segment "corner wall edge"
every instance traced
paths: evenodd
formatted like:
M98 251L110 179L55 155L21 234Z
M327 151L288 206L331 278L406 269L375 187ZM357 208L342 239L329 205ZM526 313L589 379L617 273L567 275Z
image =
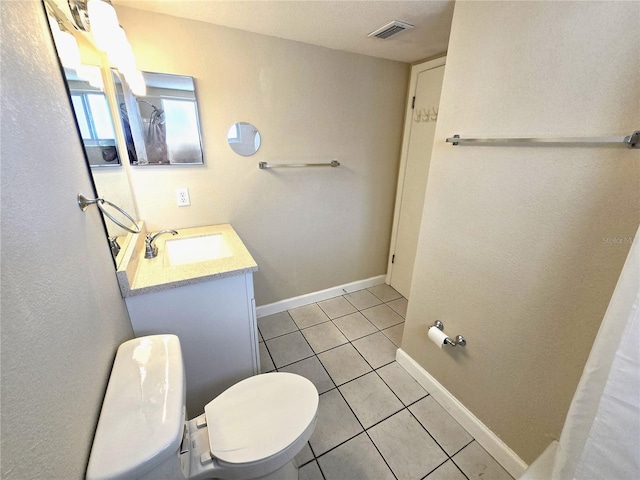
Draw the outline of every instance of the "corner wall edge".
M517 479L524 473L528 466L518 455L491 430L485 425L468 409L440 383L403 350L399 348L396 354L396 361L424 388L431 394L434 398L464 429L511 475Z

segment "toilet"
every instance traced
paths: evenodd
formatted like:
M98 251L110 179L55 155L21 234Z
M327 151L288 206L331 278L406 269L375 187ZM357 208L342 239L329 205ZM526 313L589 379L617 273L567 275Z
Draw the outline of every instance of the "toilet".
M186 381L179 338L174 335L153 335L124 342L118 349L102 407L91 451L86 478L90 480L107 479L235 479L292 480L298 478L294 457L305 446L316 425L319 397L315 386L302 376L286 373L270 373L253 376L232 386L206 405L202 414L191 420L186 419Z

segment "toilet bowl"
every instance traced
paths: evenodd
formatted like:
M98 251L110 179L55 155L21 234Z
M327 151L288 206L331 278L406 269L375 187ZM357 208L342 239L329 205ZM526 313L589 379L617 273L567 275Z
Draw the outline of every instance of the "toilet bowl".
M232 386L206 405L204 413L191 420L186 419L186 383L179 339L173 335L156 335L129 340L119 347L105 396L91 452L86 476L88 480L117 479L244 479L281 480L298 479L294 457L304 446L315 429L318 406L318 393L314 385L304 377L287 373L268 373L248 378Z

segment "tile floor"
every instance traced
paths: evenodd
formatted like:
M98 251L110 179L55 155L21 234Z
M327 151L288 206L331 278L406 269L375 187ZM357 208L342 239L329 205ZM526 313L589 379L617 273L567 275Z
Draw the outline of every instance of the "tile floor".
M300 480L411 480L415 479L444 480L482 479L487 480L512 480L511 476L395 361L395 353L401 341L407 304L407 300L387 284L374 287L258 319L262 372L279 371L298 373L312 381L320 394L318 421L310 441L296 458L300 467Z

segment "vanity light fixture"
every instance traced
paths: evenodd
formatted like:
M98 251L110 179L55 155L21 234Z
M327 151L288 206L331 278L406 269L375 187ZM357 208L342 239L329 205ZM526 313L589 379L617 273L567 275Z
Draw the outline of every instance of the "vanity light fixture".
M77 42L73 36L66 30L64 25L56 19L49 15L48 18L55 45L63 67L70 69L75 70L79 77L89 82L90 85L103 90L104 86L100 73L89 67L81 63L81 56Z
M138 96L142 96L146 95L146 86L143 75L136 67L136 61L130 44L122 27L118 26L114 34L111 42L109 48L106 53L111 63L115 65L125 78L134 95Z
M119 24L116 12L110 2L103 0L88 0L86 7L89 20L90 31L98 48L108 53L118 35Z
M130 44L122 27L120 27L116 12L109 0L67 0L75 24L79 29L92 34L96 47L106 53L111 63L115 65L125 78L134 95L142 96L146 95L146 87L142 74L136 67L136 61Z

